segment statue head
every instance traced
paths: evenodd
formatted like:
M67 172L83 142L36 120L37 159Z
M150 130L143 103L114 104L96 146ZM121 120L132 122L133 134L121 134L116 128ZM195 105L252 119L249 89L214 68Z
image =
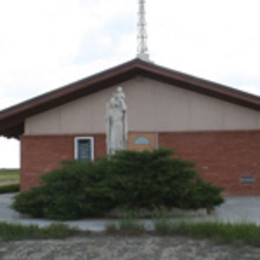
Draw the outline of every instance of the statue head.
M125 99L125 95L123 91L123 89L120 85L119 87L117 87L115 95L116 98L120 100L121 99Z
M117 87L117 91L116 89L117 93L123 93L123 90L121 86Z

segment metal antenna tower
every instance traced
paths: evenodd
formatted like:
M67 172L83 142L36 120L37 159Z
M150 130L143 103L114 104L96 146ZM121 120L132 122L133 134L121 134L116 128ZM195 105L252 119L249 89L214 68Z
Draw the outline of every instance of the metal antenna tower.
M145 0L139 0L138 22L138 34L137 38L138 40L137 57L144 60L149 61L149 57L147 43L146 21L145 18Z

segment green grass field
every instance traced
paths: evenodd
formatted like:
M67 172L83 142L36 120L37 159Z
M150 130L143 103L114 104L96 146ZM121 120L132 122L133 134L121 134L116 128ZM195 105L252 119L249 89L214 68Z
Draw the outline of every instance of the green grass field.
M20 174L20 170L18 169L0 169L0 186L3 186L11 184L18 184L19 182Z

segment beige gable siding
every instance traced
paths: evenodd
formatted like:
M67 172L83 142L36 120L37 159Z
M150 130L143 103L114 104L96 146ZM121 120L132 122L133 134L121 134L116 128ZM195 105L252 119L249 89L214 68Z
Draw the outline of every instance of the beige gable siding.
M121 84L126 94L126 100L128 107L128 117L129 131L147 132L178 131L221 130L247 130L260 129L260 113L256 111L210 97L196 93L146 78L139 77ZM25 135L48 134L99 133L104 133L105 104L108 102L117 86L115 86L86 97L77 100L27 119L25 123Z

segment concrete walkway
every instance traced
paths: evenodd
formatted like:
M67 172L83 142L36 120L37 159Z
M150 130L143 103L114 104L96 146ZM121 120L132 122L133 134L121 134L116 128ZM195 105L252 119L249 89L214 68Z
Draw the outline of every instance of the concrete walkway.
M260 225L260 196L238 196L234 197L225 197L225 203L215 209L215 212L209 215L201 217L189 217L189 220L200 221L208 221L237 222L251 222ZM15 194L6 194L0 195L0 222L15 223L27 225L31 225L33 224L42 227L50 225L52 223L56 223L59 221L55 221L40 219L35 219L24 216L17 212L11 208L12 201ZM119 221L115 219L84 219L86 220L68 221L61 222L71 227L76 227L82 230L99 231L105 230L106 226L113 223L118 225ZM153 230L153 221L149 219L143 219L139 221L144 224L144 225L147 230ZM183 218L173 218L174 221L178 221L183 220Z

